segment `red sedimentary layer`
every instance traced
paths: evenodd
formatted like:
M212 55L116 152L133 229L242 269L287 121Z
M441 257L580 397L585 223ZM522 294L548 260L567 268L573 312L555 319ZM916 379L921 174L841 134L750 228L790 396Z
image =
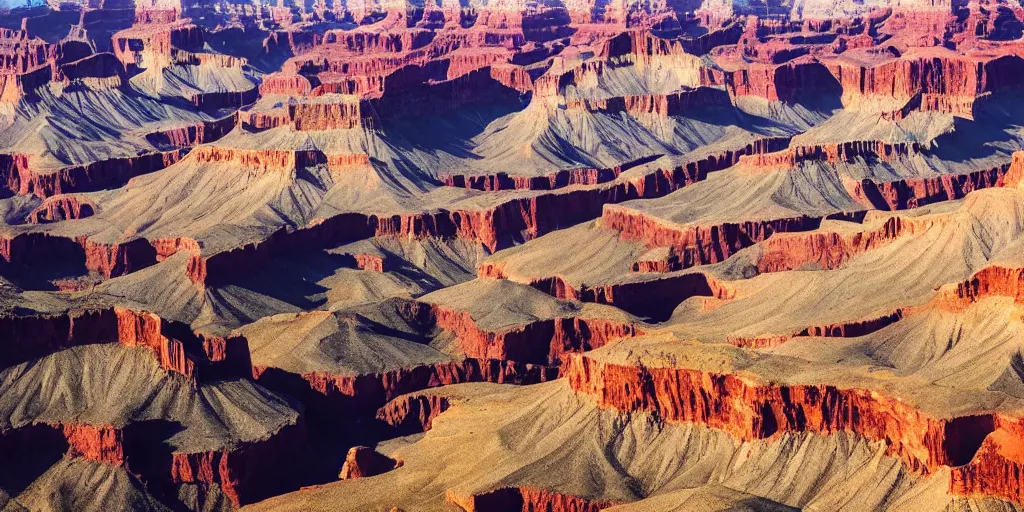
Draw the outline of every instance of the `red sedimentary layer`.
M95 204L87 198L76 195L55 195L47 198L27 216L26 221L33 224L38 224L85 218L94 214L96 210Z
M300 375L288 373L277 369L258 366L253 366L253 375L261 385L274 389L283 390L294 396L299 397L307 407L317 412L335 416L340 412L366 412L375 411L388 402L401 395L440 386L470 382L483 382L529 384L557 379L558 369L510 361L465 359L460 361L430 364L395 370L383 373L348 376L316 372Z
M190 147L218 140L233 129L237 123L237 114L220 119L174 128L150 134L146 139L155 145L182 148Z
M843 389L825 385L757 385L735 375L720 375L697 370L602 363L583 355L574 355L567 364L568 382L575 391L594 396L600 407L628 411L647 411L668 422L698 422L726 432L741 440L766 439L782 432L811 432L823 434L850 432L870 440L884 441L889 455L899 458L914 471L930 475L943 466L952 466L950 489L954 494L995 497L1019 501L1024 497L1021 473L1024 457L1019 441L1024 435L1024 424L1021 420L988 413L945 419L933 417L900 400L862 389Z
M115 56L130 69L143 63L142 55L146 52L167 57L169 61L175 48L197 48L203 46L203 33L200 28L185 21L180 21L175 23L138 25L114 34L112 42Z
M169 477L169 481L175 483L217 484L236 507L268 497L281 489L281 467L288 467L286 462L304 443L306 435L305 424L287 425L266 440L242 444L238 447L215 451L192 453L173 453L168 475L160 474L161 479Z
M378 255L364 254L354 254L354 258L359 269L377 272L384 272L386 266L384 257Z
M851 432L868 439L885 441L888 453L901 459L912 469L926 473L932 472L942 465L960 465L968 462L983 440L993 429L991 416L970 416L952 419L933 418L905 402L860 389L842 389L826 385L757 385L739 376L715 374L698 370L603 363L584 355L574 355L567 362L566 374L570 385L576 391L593 396L601 407L629 411L648 411L669 422L696 422L725 431L742 440L764 439L781 432L812 432L826 434L841 432Z
M123 435L122 431L109 426L93 426L82 424L65 424L62 429L68 444L68 454L72 456L80 456L96 461L121 466L125 461Z
M782 65L750 64L744 69L724 73L724 82L732 96L756 96L772 101L794 101L803 95L815 95L832 89L839 90L835 78L830 75L828 68L812 59L799 59ZM705 76L704 81L713 86L715 80Z
M777 232L807 231L818 228L821 219L806 216L762 221L748 221L708 226L696 225L679 225L650 216L641 211L608 205L600 222L602 227L619 232L622 239L639 241L650 247L671 247L676 250L681 268L721 262L739 250L765 240Z
M731 104L728 95L709 87L700 87L695 89L664 95L643 95L618 97L603 99L566 99L566 108L598 113L627 113L633 116L652 115L658 117L662 117L683 115L697 108L711 106L726 106Z
M27 195L33 194L41 198L68 193L94 191L125 183L133 177L162 169L178 161L183 155L182 151L177 150L163 153L158 152L133 157L115 158L82 165L66 167L51 172L39 173L31 169L28 155L0 155L0 185L17 194Z
M887 143L880 141L851 141L841 143L812 146L801 146L791 147L781 152L759 154L742 158L740 162L760 167L775 167L790 168L807 161L824 161L832 163L854 161L858 158L888 162L903 157L916 155L922 151L918 143Z
M957 495L986 497L993 496L1009 499L1018 503L1024 502L1024 452L1020 440L1024 438L1024 421L995 416L995 431L986 438L975 456L968 464L952 469L950 491Z
M329 130L336 129L352 129L362 125L359 102L348 103L344 102L324 103L301 103L289 105L288 112L291 123L296 130L303 131Z
M432 306L432 313L439 328L456 334L462 351L467 357L479 359L495 359L540 364L557 364L566 353L585 351L600 347L615 339L635 336L637 332L635 325L599 319L587 319L576 317L539 320L528 324L509 327L498 332L492 332L481 329L467 312L453 310L440 306Z
M253 177L258 177L275 173L293 173L297 168L312 164L325 159L323 153L313 150L238 149L210 145L200 147L192 151L188 158L198 164L216 163L229 164L239 167Z
M760 273L796 270L811 264L825 270L837 269L850 259L855 256L891 243L900 237L928 229L935 222L928 219L917 219L897 217L890 217L879 228L852 233L832 232L789 233L779 234L769 238L760 245L761 253L756 264Z
M408 394L397 397L377 410L376 419L388 426L396 437L427 431L431 428L434 419L449 408L451 404L448 398L442 395L432 394Z
M468 512L513 511L588 512L596 512L613 505L611 502L592 500L533 487L507 487L469 496L461 496L451 490L447 491L445 497L446 501Z
M345 480L370 477L385 473L392 470L401 465L401 463L384 455L377 452L373 449L365 446L357 446L351 448L347 454L339 475L339 480Z
M855 200L870 207L883 210L897 210L914 208L937 202L959 199L976 190L1003 186L1011 184L1006 177L1013 164L1005 164L989 169L981 170L959 175L943 175L932 177L905 179L891 182L879 182L865 179L848 188L848 191Z
M197 362L213 374L241 374L249 371L248 343L242 338L225 338L197 335L184 325L166 321L155 315L120 307L70 312L54 315L0 316L0 332L5 340L3 354L0 358L0 368L35 359L63 349L83 345L117 342L130 347L143 346L152 350L161 368L181 374L193 381L197 379Z
M930 110L971 116L974 99L983 93L999 91L1017 85L1012 77L1019 76L1024 63L1019 57L1012 55L995 58L977 58L941 52L931 53L924 51L920 55L906 56L868 67L845 61L829 61L826 65L842 86L846 97L867 96L879 96L890 97L909 102L916 97L921 110Z
M692 297L703 297L723 299L730 298L732 294L730 290L706 274L696 272L663 277L659 276L648 280L599 285L584 285L577 288L557 275L535 279L526 284L558 298L612 305L641 317L647 317L658 321L667 319L679 304ZM478 276L502 279L508 278L500 264L486 263L478 269Z
M502 172L494 174L480 175L446 175L442 177L443 185L448 186L488 191L509 190L551 190L574 185L595 185L615 180L623 172L656 159L656 157L645 157L607 169L589 168L569 169L557 171L544 176L522 176L512 175Z
M486 210L440 210L433 212L384 216L347 213L313 222L302 228L281 228L265 240L196 260L194 265L190 263L189 276L197 283L216 284L263 267L272 255L307 249L329 247L373 236L391 236L403 238L455 238L477 241L492 251L511 245L518 238L532 239L557 229L599 217L605 204L646 197L658 197L705 178L707 174L735 164L741 156L788 146L788 138L757 140L738 151L728 151L666 170L660 170L627 181L617 180L599 188L552 192L532 197L513 199ZM248 158L246 151L226 150L208 150L202 147L194 151L200 162L211 161L234 162ZM254 157L250 172L260 173L291 166L291 156L283 154L272 159ZM324 155L316 151L308 151L308 158L322 160Z
M993 265L984 268L974 274L971 278L952 287L945 287L936 298L937 305L943 309L956 312L962 311L972 304L986 297L1009 297L1015 301L1024 303L1024 268L1017 268L998 265Z

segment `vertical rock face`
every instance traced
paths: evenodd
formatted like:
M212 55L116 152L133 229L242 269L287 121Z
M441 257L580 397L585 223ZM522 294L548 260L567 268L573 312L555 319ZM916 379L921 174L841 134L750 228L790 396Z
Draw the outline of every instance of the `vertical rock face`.
M930 227L933 222L897 217L890 217L878 228L868 231L862 231L851 234L814 232L806 233L779 234L770 238L761 244L761 254L757 263L759 272L778 272L799 269L813 263L823 269L838 269L851 258L857 255L891 243L900 237L914 234Z
M469 357L483 360L488 359L505 360L546 365L557 364L565 353L584 351L603 346L611 339L636 336L636 326L597 319L591 320L574 317L538 321L499 332L488 332L480 329L467 312L456 311L439 306L434 306L433 315L439 328L455 333L459 341L461 350Z
M519 488L502 488L484 493L468 496L462 496L450 490L446 495L446 501L460 507L467 512L509 512L543 510L555 512L596 512L613 504L607 502L591 501L580 497L562 494L546 490L527 487Z
M153 172L164 168L178 161L185 154L181 149L163 153L159 152L124 158L114 158L76 166L65 167L52 172L38 173L31 169L29 157L22 155L0 157L0 180L10 192L23 195L34 195L44 199L53 195L81 192L89 192L127 183L133 177Z
M363 446L357 446L350 449L347 454L339 475L339 479L345 480L370 477L385 473L394 469L400 465L400 462L394 460L377 452L371 448Z
M935 418L921 412L912 405L870 391L822 386L795 386L755 385L738 376L713 374L696 370L669 368L653 368L599 362L584 355L571 358L566 370L570 385L579 392L594 396L600 406L627 411L648 411L667 421L697 422L725 431L742 440L768 438L779 432L808 432L829 433L847 431L869 439L885 441L889 453L903 460L907 466L918 472L930 473L942 466L961 466L971 461L985 440L995 429L999 420L993 415L966 416L950 419Z
M97 206L85 197L73 195L59 195L44 199L41 205L34 209L26 218L26 223L39 224L84 218L92 216L96 211Z
M72 456L79 456L98 461L119 466L125 463L123 436L122 431L109 426L96 427L87 425L72 424L63 426L63 430L69 447L68 454Z
M736 223L730 223L714 226L683 226L665 222L637 211L609 205L606 209L601 221L602 227L619 232L623 239L640 241L651 247L672 247L676 250L682 268L721 262L739 250L764 240L777 232L807 231L818 228L821 219L805 217Z
M409 435L430 430L433 420L443 412L447 410L451 404L446 396L432 394L404 394L390 401L376 412L376 419L389 426L396 437Z
M257 382L270 389L283 391L300 399L311 410L318 414L329 416L354 413L371 413L400 395L444 385L472 382L483 382L525 384L544 382L558 378L558 368L509 361L491 360L480 360L468 358L460 361L424 365L377 374L365 374L352 376L334 375L316 372L299 375L272 368L254 366L253 375Z
M285 427L266 441L244 444L236 449L195 453L173 453L169 470L170 482L177 483L216 484L236 507L263 499L281 491L282 476L278 473L278 467L288 467L282 463L289 460L303 444L306 434L305 423Z

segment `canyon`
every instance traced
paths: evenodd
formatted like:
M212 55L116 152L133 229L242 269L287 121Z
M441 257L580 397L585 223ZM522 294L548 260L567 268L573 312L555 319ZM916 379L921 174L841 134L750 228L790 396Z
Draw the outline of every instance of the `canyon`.
M1024 508L1024 90L1024 8L1007 0L915 1L450 2L57 0L0 7L0 506L12 510L307 510L465 512L727 510L930 510L992 512Z

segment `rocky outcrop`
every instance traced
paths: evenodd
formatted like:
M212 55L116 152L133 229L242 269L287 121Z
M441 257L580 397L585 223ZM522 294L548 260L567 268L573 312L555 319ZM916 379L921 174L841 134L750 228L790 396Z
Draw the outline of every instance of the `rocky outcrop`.
M153 172L164 168L180 160L184 153L183 149L173 151L151 153L133 157L116 158L80 165L61 168L55 171L39 172L31 169L29 157L24 155L5 155L0 158L0 184L15 194L27 195L32 194L44 198L60 194L95 191L125 184L133 177Z
M949 419L936 418L923 413L907 402L862 389L843 389L827 385L793 385L757 384L741 376L709 373L698 370L614 364L597 361L585 355L573 355L567 364L566 373L570 385L575 391L593 396L601 407L628 411L647 411L668 422L697 422L726 432L741 440L765 439L781 432L812 432L825 434L846 431L871 440L884 441L890 455L900 458L909 468L922 473L931 473L943 466L959 466L969 462L995 426L992 415L967 416Z
M924 151L917 142L905 143L888 143L880 141L850 141L841 143L811 146L793 146L783 151L771 153L764 153L741 158L740 163L757 167L786 169L793 168L804 162L815 161L822 161L831 163L846 162L855 162L858 158L870 161L890 162L902 158L912 157Z
M125 461L123 435L123 431L109 426L94 426L82 424L65 424L62 429L68 445L68 455L82 457L97 461L119 466L124 465Z
M186 325L168 321L153 314L120 307L77 311L49 315L12 315L0 316L0 337L4 342L3 355L0 355L0 369L41 357L74 346L103 343L119 343L130 347L141 346L151 350L162 368L180 374L193 381L198 380L200 368L210 378L249 374L250 362L247 342L242 338L229 338L211 337L195 333Z
M558 368L508 361L467 359L459 361L424 365L376 374L350 375L334 375L316 372L300 375L278 369L257 366L253 368L253 375L260 384L270 389L284 392L301 400L310 413L322 418L333 419L354 414L373 414L388 402L401 395L439 386L471 382L487 382L517 384L530 384L552 380L558 377Z
M340 472L338 476L340 480L346 480L370 477L385 473L399 467L402 463L377 452L373 449L365 446L357 446L350 449L347 454Z
M874 98L890 98L903 104L915 102L916 108L923 111L935 111L973 117L973 101L983 93L998 92L1018 87L1019 83L1010 77L1018 76L1024 66L1024 60L1014 56L980 59L948 53L938 52L931 54L923 50L919 54L889 60L871 67L840 61L826 63L830 71L842 85L844 106L855 107Z
M463 496L451 490L446 493L445 500L467 512L527 511L542 510L556 512L595 512L610 507L613 503L602 501L592 501L576 496L563 494L538 488L525 487L502 488L478 494Z
M982 269L974 274L970 279L952 286L945 287L940 291L935 300L936 304L942 309L955 312L961 312L971 305L987 297L1011 297L1015 302L1024 303L1024 268L1009 267L1000 265L992 265Z
M890 217L878 228L853 232L833 232L781 233L771 237L760 244L760 254L756 263L759 273L776 272L802 269L809 266L826 270L838 269L853 257L889 244L901 237L911 235L929 228L935 221L898 217Z
M732 96L755 96L771 101L795 102L802 98L840 92L839 84L824 65L810 58L805 58L779 65L751 64L740 70L724 73L724 83ZM711 85L716 81L705 76L704 80Z
M557 275L535 279L526 284L560 299L568 299L612 305L640 317L655 321L662 321L668 319L676 307L684 301L694 297L725 299L730 298L732 293L727 287L710 276L699 271L667 276L654 276L646 280L637 280L601 285L583 285L575 287ZM478 268L478 276L501 279L507 278L500 265L487 263Z
M286 490L281 474L282 468L289 468L294 461L293 455L302 447L306 437L306 427L303 422L285 427L265 440L240 444L235 448L204 452L186 453L176 452L172 454L168 473L160 473L158 477L175 484L186 483L209 485L217 485L236 507L255 502Z
M635 325L599 319L587 319L575 317L540 320L525 325L513 326L497 332L491 332L481 329L467 312L458 311L440 306L432 306L432 314L438 328L455 333L462 353L468 357L482 360L493 359L545 365L558 365L565 353L580 352L598 348L615 339L635 336L637 332Z
M282 173L293 176L297 168L326 162L326 156L321 152L314 150L288 150L227 148L214 145L208 145L197 148L189 155L188 160L197 164L208 164L212 163L229 165L236 169L244 171L251 177L258 178L269 174Z
M26 222L32 224L40 224L85 218L93 215L96 211L96 205L86 197L75 195L56 195L44 199L40 205L31 211L26 218Z
M865 179L847 186L847 192L860 203L871 208L890 211L914 208L938 202L959 199L976 190L1003 186L1007 183L1005 178L1012 164L1005 164L999 166L958 175L947 174L933 177L911 178L888 182L873 181Z
M393 399L379 409L376 414L376 419L388 427L391 437L399 437L427 431L432 427L433 420L451 406L449 399L445 396L437 394L406 394Z
M603 228L618 232L623 239L642 242L649 247L672 247L677 252L680 269L721 262L739 250L768 239L773 234L779 232L810 231L819 227L821 219L806 216L762 221L748 221L707 226L699 225L679 225L650 216L641 211L609 205L605 209L600 224Z
M233 129L237 123L237 113L220 119L174 128L153 133L147 136L147 140L156 147L185 148L215 141L221 138Z
M445 186L464 188L487 191L512 190L551 190L576 185L595 185L611 181L619 177L621 173L657 159L658 155L635 160L610 168L603 169L593 168L585 168L561 170L544 176L524 176L510 175L503 172L487 175L445 175L441 177Z

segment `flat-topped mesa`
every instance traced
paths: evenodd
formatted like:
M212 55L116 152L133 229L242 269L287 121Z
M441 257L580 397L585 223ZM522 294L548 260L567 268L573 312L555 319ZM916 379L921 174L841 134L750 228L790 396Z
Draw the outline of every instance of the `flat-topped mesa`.
M195 148L188 156L188 160L198 164L228 164L232 167L244 171L251 177L257 178L271 174L282 173L293 175L297 168L326 163L326 156L320 151L313 149L287 150L231 148L215 145L206 145Z
M444 112L470 104L493 103L520 104L520 92L510 88L492 78L490 68L482 68L462 75L456 78L439 81L429 79L430 70L417 67L408 67L401 73L394 73L385 78L384 93L380 98L366 98L364 108L382 118L424 115L439 112ZM420 73L422 80L414 79Z
M122 87L126 82L125 68L119 60L111 53L98 53L71 62L67 62L55 67L54 81L62 82L66 85L78 83L85 84L94 89L101 88L115 88Z
M804 162L815 161L822 161L830 163L853 162L859 159L874 161L888 162L917 155L923 152L924 148L917 142L907 142L889 143L882 141L849 141L840 143L809 146L792 146L782 151L745 156L740 159L740 164L771 169L783 169L792 168Z
M513 199L483 210L443 210L385 216L381 215L343 214L315 221L302 228L282 228L265 240L196 260L194 268L190 263L190 275L194 282L215 286L247 272L257 271L274 254L282 254L308 248L329 247L373 236L390 236L402 238L456 238L480 243L492 252L512 245L517 240L532 239L560 228L601 217L603 205L641 198L659 197L706 177L707 173L731 166L743 155L780 149L788 145L789 137L759 139L738 150L730 150L668 170L660 170L626 181L615 181L603 186L566 192L554 191L530 197ZM364 155L352 155L358 165L364 163ZM194 150L193 154L206 150L204 146Z
M901 400L863 389L844 389L828 385L794 385L760 384L736 375L705 372L701 370L613 363L598 361L584 354L570 357L565 371L570 386L576 391L594 397L600 407L628 412L646 411L667 422L696 422L724 431L743 441L769 438L781 432L828 434L850 432L873 441L885 441L887 453L902 460L905 465L919 473L930 474L945 466L959 466L970 462L986 437L995 429L995 415L983 414L946 419L934 417Z
M736 252L768 238L776 232L808 231L819 228L821 218L803 216L770 220L729 222L713 225L688 224L682 225L664 221L640 211L615 205L607 205L600 221L601 227L619 232L624 240L639 241L649 247L673 247L678 255L679 263L682 268L721 262Z
M490 66L490 74L491 78L505 86L524 94L534 89L533 78L527 70L520 66L510 64L496 63Z
M203 35L201 29L187 21L182 20L172 23L139 25L117 32L113 37L113 50L115 55L131 73L151 67L159 68L169 66L173 60L174 48L185 49L203 48Z
M430 309L439 329L455 333L462 352L468 357L484 360L495 359L554 366L559 364L565 354L598 348L615 339L635 336L638 332L634 324L605 320L574 317L539 320L524 325L512 326L492 333L480 328L468 312L454 310L441 306L434 306Z
M764 64L751 64L742 69L724 73L723 81L731 95L735 97L752 96L772 101L794 102L800 99L806 99L808 95L820 95L839 91L839 85L826 67L812 58L807 57L780 65ZM718 80L710 75L706 75L702 78L707 85L714 85Z
M31 156L22 154L0 155L0 186L16 194L25 195L35 195L43 199L55 195L79 192L90 192L124 184L134 177L160 170L180 160L185 153L183 148L169 151L148 153L136 156L113 158L80 165L74 165L50 171L41 171L31 168Z
M1018 78L1024 70L1024 60L1014 55L985 59L942 52L922 53L906 55L870 67L840 59L827 60L825 64L843 87L843 105L855 108L878 99L898 111L909 104L910 110L933 111L969 117L973 117L973 106L976 99L984 94L1020 88L1021 84Z

